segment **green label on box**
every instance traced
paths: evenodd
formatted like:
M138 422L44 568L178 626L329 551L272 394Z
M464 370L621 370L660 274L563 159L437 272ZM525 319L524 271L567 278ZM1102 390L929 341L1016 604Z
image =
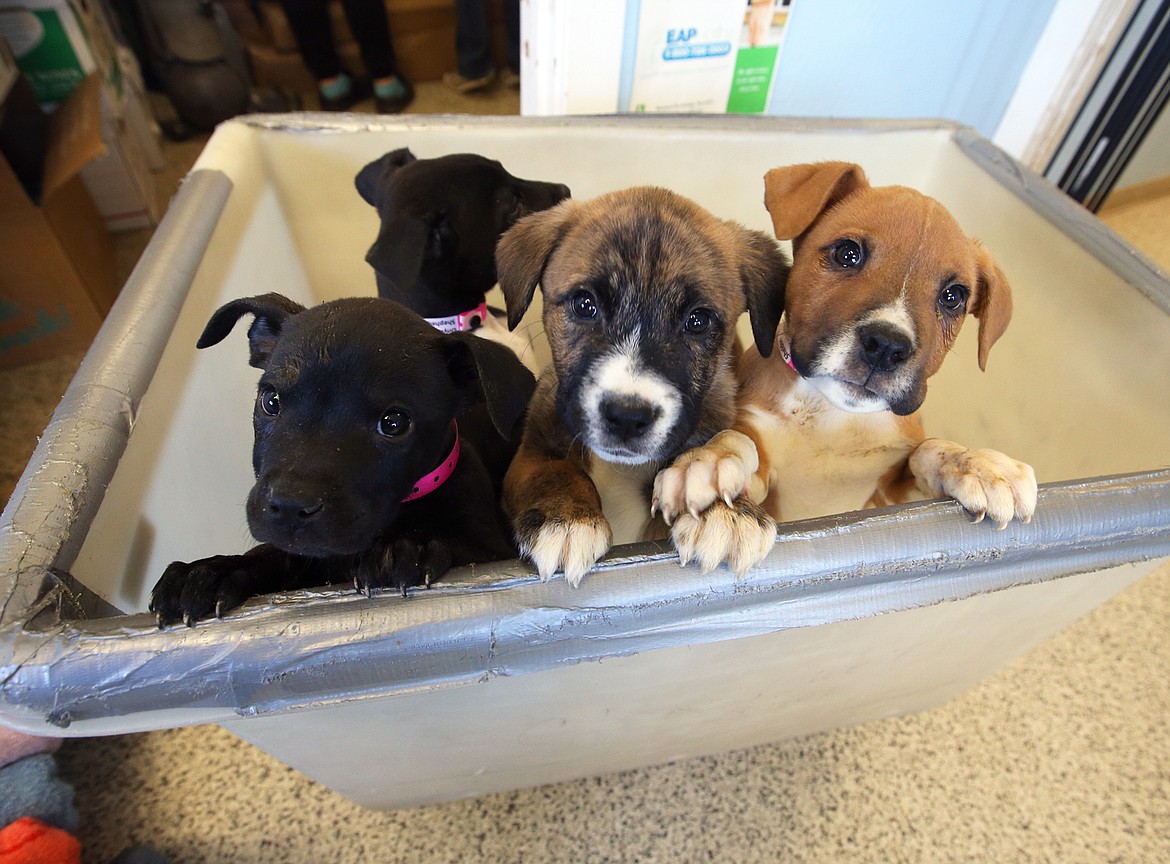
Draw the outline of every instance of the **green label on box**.
M742 113L746 114L763 113L766 108L779 49L777 45L740 48L738 52L735 70L726 110L730 113Z
M0 30L12 46L20 69L30 81L40 102L44 104L61 102L87 76L82 60L78 55L58 9L40 9L36 10L14 10L0 15Z

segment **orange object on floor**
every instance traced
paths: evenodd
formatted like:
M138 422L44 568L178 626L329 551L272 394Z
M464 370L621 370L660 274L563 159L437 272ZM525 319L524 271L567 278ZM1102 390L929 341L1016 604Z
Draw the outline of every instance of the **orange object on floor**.
M0 864L81 864L81 846L78 840L67 832L30 817L24 817L0 830Z

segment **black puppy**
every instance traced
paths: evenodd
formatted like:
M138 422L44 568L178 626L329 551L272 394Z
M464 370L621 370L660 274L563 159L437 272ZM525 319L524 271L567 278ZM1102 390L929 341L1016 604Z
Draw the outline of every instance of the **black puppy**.
M420 160L404 147L388 153L363 167L354 180L361 197L377 209L381 222L380 233L365 257L376 272L378 295L403 303L445 332L477 329L488 322L484 296L496 284L495 249L499 236L525 215L552 207L571 195L564 184L517 179L498 162L475 154L455 154ZM509 345L523 357L527 354L501 323L494 334L479 333Z
M150 607L161 626L180 620L187 623L223 613L257 594L348 581L367 594L380 587L406 588L440 578L451 566L515 557L510 528L497 503L501 467L489 472L478 452L483 436L496 438L486 445L498 448L517 435L535 380L511 352L493 343L463 334L442 335L401 304L378 298L345 298L308 309L276 293L229 302L213 314L197 344L201 349L222 341L244 314L255 318L248 332L251 365L263 369L255 405L253 463L256 479L245 506L249 527L261 544L242 555L224 555L170 565L152 591Z

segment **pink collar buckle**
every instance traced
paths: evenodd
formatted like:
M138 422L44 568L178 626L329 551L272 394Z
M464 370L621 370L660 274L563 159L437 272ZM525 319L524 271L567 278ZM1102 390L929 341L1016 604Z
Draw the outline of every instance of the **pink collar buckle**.
M458 463L460 455L460 441L457 423L453 420L452 425L455 436L454 444L451 450L438 466L417 481L411 493L403 499L404 503L420 498L438 489L451 477Z
M455 315L436 318L424 318L431 326L443 333L465 332L477 329L484 323L488 314L486 300L476 307Z

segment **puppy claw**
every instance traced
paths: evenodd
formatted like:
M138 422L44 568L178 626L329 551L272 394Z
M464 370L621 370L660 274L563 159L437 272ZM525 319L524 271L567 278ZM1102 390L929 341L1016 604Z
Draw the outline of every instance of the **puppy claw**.
M608 523L603 516L598 515L594 518L575 521L547 521L538 528L530 542L522 541L519 545L526 556L535 563L542 582L547 580L557 571L562 571L571 587L577 587L584 576L609 548L612 542L612 532Z
M942 439L928 439L919 445L911 456L910 467L924 492L937 496L948 496L959 502L972 515L974 524L986 518L998 529L1004 529L1015 517L1024 523L1030 522L1035 510L1038 494L1037 481L1032 467L995 450L983 449L970 449Z
M685 452L655 478L653 489L652 507L661 511L667 525L672 525L679 515L686 513L696 519L718 500L733 508L735 499L749 491L753 476L759 467L758 454L754 442L742 433L728 430L718 434L705 445Z
M764 559L774 544L776 535L776 523L760 506L755 504L746 496L739 496L729 508L720 500L697 517L686 515L679 520L672 532L672 538L679 553L680 566L686 566L695 560L705 576L724 562L741 578Z

